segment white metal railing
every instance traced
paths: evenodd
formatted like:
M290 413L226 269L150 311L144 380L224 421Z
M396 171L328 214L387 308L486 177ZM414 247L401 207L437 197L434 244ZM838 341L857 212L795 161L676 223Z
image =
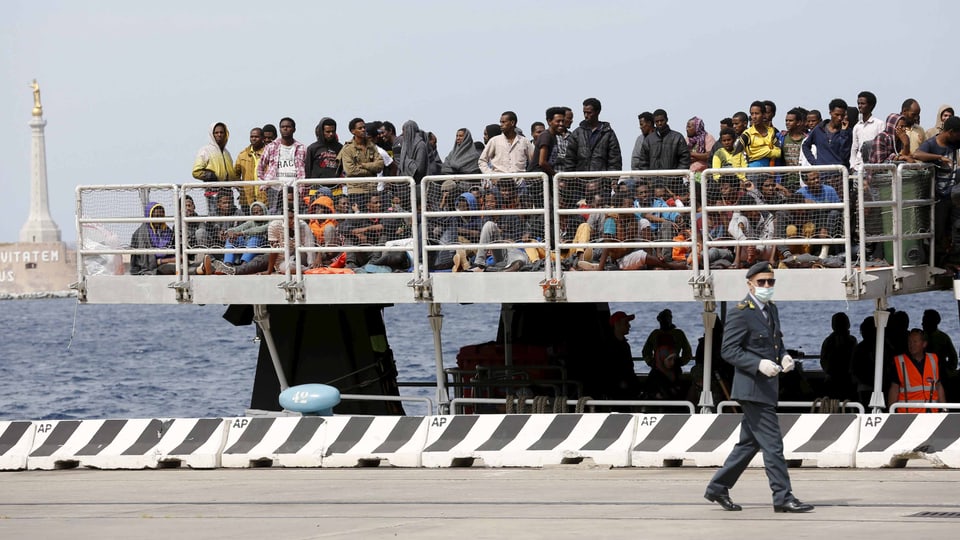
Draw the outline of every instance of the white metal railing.
M519 173L436 176L425 177L419 186L411 177L307 179L293 183L296 204L291 205L286 196L274 201L282 213L292 209L297 224L312 220L397 219L410 224L405 243L366 245L354 242L308 246L301 236L301 227L283 228L284 245L296 245L286 276L289 284L303 280L303 260L311 256L343 252L408 252L413 282L423 283L433 271L426 263L437 252L464 249L477 251L534 248L544 251L544 277L554 283L563 275L562 254L571 250L615 248L664 250L681 247L692 257L689 270L698 281L710 278L709 253L712 248L739 248L762 245L779 250L797 244L841 246L845 255L836 263L845 267L848 276L868 271L865 253L869 245L884 245L896 274L912 264L933 264L935 237L935 183L928 164L866 164L851 187L846 169L840 166L730 168L705 170L699 187L687 170L560 172L552 180L542 173ZM286 247L193 245L190 234L197 228L231 222L282 220L284 216L216 215L213 208L207 208L204 216L189 210L186 195L192 195L196 209L204 210L209 193L222 189L239 190L251 187L251 181L206 183L82 186L76 189L78 244L77 268L81 281L87 273L83 264L98 256L106 258L152 254L171 255L181 280L189 280L200 255L234 253L281 254ZM840 203L806 203L734 205L718 205L710 191L716 176L743 175L745 179L815 172L839 178ZM615 177L626 183L664 179L689 188L689 202L683 207L635 207L581 208L560 199L573 191L561 192L564 181L587 182L593 178L612 182ZM677 212L689 227L689 237L681 241L665 238L635 237L623 242L573 241L571 227L563 234L561 225L576 214L591 216L611 214L632 219L632 215ZM792 217L797 212L837 212L837 234L811 237L786 236L781 226L773 237L737 239L709 236L713 223L733 212L756 210ZM476 218L478 222L484 216L536 221L537 230L524 237L482 243L472 237L467 241L430 245L431 229L440 220L457 217ZM401 193L406 200L399 211L369 211L337 208L331 213L301 210L300 193L314 188L347 189L347 197L357 202L365 199L348 191L353 184L365 184L367 196L379 183L382 194ZM523 208L472 209L465 211L437 207L437 197L445 191L453 199L470 186L506 181L513 187L524 183L537 199L524 198ZM160 248L130 246L130 240L137 226L164 222L174 233L172 245ZM162 218L143 217L143 206L153 198L164 205L168 215ZM281 181L254 183L259 187L282 191L286 185ZM913 241L916 253L925 251L921 261L903 254ZM854 273L855 237L861 257ZM613 185L621 197L630 193L618 183ZM422 209L412 205L414 200L424 201Z
M302 263L306 255L331 253L394 252L410 253L412 271L415 275L420 265L420 255L417 247L420 242L419 226L416 214L412 206L398 211L383 211L375 212L351 206L358 200L363 199L368 203L371 196L377 195L383 198L402 191L409 206L416 198L416 185L413 177L367 177L363 178L339 178L298 180L295 184L295 191L302 194L317 186L333 191L338 187L346 187L346 193L336 196L350 198L350 185L361 185L367 187L378 186L375 192L365 193L359 198L354 195L349 211L342 211L335 206L332 213L312 213L309 206L306 212L300 212L299 204L295 211L295 218L298 223L314 220L337 220L338 226L348 224L352 220L404 220L410 223L410 231L407 238L387 238L388 241L369 244L359 244L345 240L334 245L325 245L323 238L315 238L317 245L308 247L300 235L300 227L295 227L296 257L296 276L298 281L303 279ZM387 208L389 201L381 200L381 208ZM342 236L343 230L338 230L337 234Z
M198 228L210 224L285 220L289 205L288 197L283 196L285 183L281 181L233 181L229 182L213 182L184 184L180 186L179 213L182 225L180 229L182 254L180 274L188 282L191 274L196 270L190 267L192 255L220 255L240 253L271 254L283 254L289 244L289 231L287 227L282 227L283 235L283 245L279 247L270 247L264 239L264 247L233 246L228 249L221 239L213 239L213 245L192 245L190 238L191 224L196 224ZM213 215L218 209L207 206L205 215L198 215L195 210L189 213L187 206L190 199L196 205L198 200L209 199L204 193L211 191L229 190L230 194L236 189L251 187L253 183L260 189L273 189L279 191L280 214L267 214L263 216L238 214L226 215ZM288 264L285 274L288 280L291 275Z
M179 215L176 202L179 196L179 187L173 184L125 184L111 185L77 186L76 191L76 222L78 234L77 263L78 276L81 280L87 275L85 264L88 256L112 256L171 255L175 258L174 268L180 268L181 253ZM171 232L171 246L162 248L152 247L134 247L136 230L144 224L165 224ZM152 202L156 202L164 208L166 216L154 218L146 215L146 206ZM165 194L160 200L155 201L157 193ZM93 238L95 229L102 238ZM128 199L121 202L117 199Z
M848 275L852 265L850 219L850 199L848 173L845 167L839 165L829 166L765 167L708 169L704 171L701 178L708 179L701 184L702 197L707 203L702 206L703 241L699 256L708 257L711 248L720 248L729 247L738 250L742 247L753 246L761 246L773 248L777 246L791 246L799 243L822 245L842 245L844 253L844 264ZM842 235L823 237L779 237L774 227L774 237L748 239L718 238L711 238L709 233L714 216L729 213L739 213L746 211L765 211L773 213L823 211L827 212L838 211L842 213L838 218L843 231ZM838 195L841 201L837 203L817 203L771 204L763 199L760 182L767 177L774 177L792 173L810 173L812 172L833 174L841 176L841 191ZM760 204L744 205L723 205L715 204L707 198L710 184L716 175L728 176L735 175L743 175L745 180L741 181L740 187L758 191ZM704 277L708 279L711 272L710 261L704 259Z
M693 172L686 170L669 170L665 171L605 171L583 172L563 172L556 175L552 186L555 216L553 233L555 241L554 261L555 267L554 273L558 278L562 277L561 253L568 250L579 249L627 248L632 249L671 249L675 247L681 247L694 255L692 269L695 275L699 273L699 266L696 248L700 232L695 225L696 221L697 197ZM625 207L612 205L608 208L589 207L590 201L585 201L588 206L583 208L560 208L561 194L559 185L568 179L612 178L635 178L641 181L669 178L682 180L688 190L688 203L683 207ZM561 224L564 216L608 214L626 215L649 214L664 214L677 213L684 216L691 235L689 240L682 241L668 240L585 242L576 242L563 240L571 234L562 235ZM650 186L649 197L653 199L653 186ZM600 231L592 231L592 237L603 236L595 233ZM639 219L637 229L639 235Z
M420 213L421 229L424 233L422 260L421 278L428 279L431 270L426 262L430 260L430 252L453 251L460 249L476 251L486 250L534 248L540 250L548 257L551 250L550 231L550 205L549 190L545 188L548 176L544 173L504 173L499 174L446 175L424 177L420 184L423 208ZM504 180L509 182L522 181L534 192L542 191L542 201L539 207L499 209L494 210L477 209L464 211L431 208L435 191L444 192L442 184L449 181L453 182L479 185ZM476 218L481 221L479 225L483 226L483 217L514 216L523 220L525 216L543 216L543 230L535 230L541 235L525 240L514 238L503 241L484 243L479 242L465 243L457 241L451 243L431 245L429 239L433 219L446 219L459 217ZM545 277L548 281L551 277L551 264L544 264ZM454 201L463 193L456 189L452 194ZM543 187L538 190L532 188L538 183Z
M927 265L934 266L935 250L935 221L934 217L936 201L935 188L936 184L931 165L922 163L890 163L886 164L865 164L856 177L857 191L860 195L858 207L858 226L860 233L860 254L866 253L868 244L886 244L892 248L892 264L896 275L900 275L906 265L904 261L905 242L928 241ZM929 212L926 224L914 219L915 232L904 232L905 210L927 207ZM911 180L913 196L905 196L904 171L918 171L919 175ZM867 266L866 256L860 256L860 271L865 273ZM867 213L871 213L869 225L867 221ZM889 225L884 219L889 215ZM925 196L917 198L922 192ZM926 187L922 182L929 182Z

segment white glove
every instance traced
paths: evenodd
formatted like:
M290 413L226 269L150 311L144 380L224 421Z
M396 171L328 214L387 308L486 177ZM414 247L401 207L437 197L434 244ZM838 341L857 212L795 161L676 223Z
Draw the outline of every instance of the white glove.
M795 362L790 354L786 354L782 357L781 364L783 373L789 372L793 370L795 366Z
M772 361L767 359L761 359L759 365L758 371L769 377L774 377L779 374L781 369L779 365Z

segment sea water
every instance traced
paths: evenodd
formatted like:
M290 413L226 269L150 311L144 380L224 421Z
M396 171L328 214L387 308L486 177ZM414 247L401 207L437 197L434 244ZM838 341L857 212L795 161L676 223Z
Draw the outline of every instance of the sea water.
M253 326L236 327L221 318L225 306L163 305L78 305L75 299L2 301L0 309L0 420L240 416L249 404L259 347ZM384 309L389 343L396 357L400 381L435 381L435 355L426 304L402 304ZM847 312L856 338L860 322L876 309L873 301L854 302L784 302L779 304L786 345L810 355L818 355L821 342L829 332L832 313ZM496 339L499 304L443 305L443 365L455 368L458 348ZM703 331L701 303L685 302L667 305L611 303L610 308L636 314L629 337L634 357L639 357L645 337L657 326L656 314L668 306L673 312L675 325L684 330L693 348ZM924 309L938 309L943 319L940 328L957 341L960 336L957 305L951 292L940 291L892 298L889 305L909 313L911 327L918 326ZM402 394L435 397L434 388L402 388ZM408 414L424 413L422 405L406 404Z

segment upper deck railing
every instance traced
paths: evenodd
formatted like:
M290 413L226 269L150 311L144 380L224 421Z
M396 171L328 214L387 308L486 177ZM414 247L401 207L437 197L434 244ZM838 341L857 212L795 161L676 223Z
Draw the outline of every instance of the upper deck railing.
M550 179L543 173L429 176L418 182L409 177L300 179L288 187L278 181L96 186L77 187L78 266L80 298L85 301L127 303L335 303L629 301L695 301L739 299L745 267L766 259L782 270L777 295L784 300L861 299L926 290L936 286L933 176L928 166L908 164L867 165L862 173L850 177L844 167L788 167L706 170L698 182L690 171L563 172ZM790 183L809 182L808 192L785 188Z

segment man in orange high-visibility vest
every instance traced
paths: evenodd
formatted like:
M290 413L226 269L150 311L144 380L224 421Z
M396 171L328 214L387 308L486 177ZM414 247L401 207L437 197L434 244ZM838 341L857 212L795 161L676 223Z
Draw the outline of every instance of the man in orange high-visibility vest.
M894 357L894 367L897 374L897 380L892 383L888 393L888 406L896 402L919 403L926 402L930 403L935 402L942 403L946 402L944 390L939 377L938 359L936 354L925 352L927 344L924 332L919 329L912 329L908 337L908 354L902 354ZM914 408L900 409L908 413L936 412L936 409Z

